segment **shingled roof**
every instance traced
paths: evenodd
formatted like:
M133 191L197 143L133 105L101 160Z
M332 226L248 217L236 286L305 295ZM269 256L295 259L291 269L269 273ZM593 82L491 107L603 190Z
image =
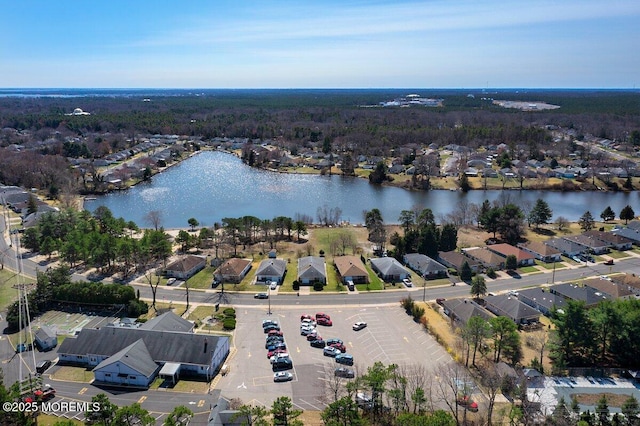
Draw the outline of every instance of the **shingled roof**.
M81 355L91 354L110 357L142 338L153 360L158 363L169 362L200 365L209 365L211 361L211 352L217 352L228 341L228 337L179 332L146 330L138 328L105 327L98 329L85 328L81 330L77 337L65 339L60 346L58 352L62 354Z
M106 366L119 362L142 374L147 377L150 377L158 369L158 365L155 363L142 339L139 339L108 358L104 360L95 367L94 370L98 370Z

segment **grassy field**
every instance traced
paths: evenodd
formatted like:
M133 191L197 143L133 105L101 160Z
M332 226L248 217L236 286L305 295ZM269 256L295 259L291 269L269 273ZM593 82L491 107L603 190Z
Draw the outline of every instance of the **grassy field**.
M5 269L0 270L0 309L3 310L14 301L17 300L17 290L13 286L18 283L18 278L17 274ZM34 282L26 278L21 278L19 283Z

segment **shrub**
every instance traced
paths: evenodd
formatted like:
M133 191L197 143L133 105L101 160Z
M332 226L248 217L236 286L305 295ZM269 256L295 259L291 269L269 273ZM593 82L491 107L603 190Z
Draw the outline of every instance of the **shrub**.
M293 283L293 290L298 291L300 288L300 284L298 280L295 280Z
M223 310L223 314L226 316L231 316L235 317L235 315L236 313L234 308L226 308Z
M228 318L236 318L236 315L235 310L234 312L224 313L224 317L225 319Z
M323 283L319 282L317 282L313 284L313 287L315 291L322 291L324 287Z
M422 317L423 317L425 313L425 309L422 307L415 305L414 304L412 311L412 315L413 317L415 322L419 322Z
M497 276L497 274L493 268L489 267L486 271L486 275L490 278L495 279Z
M235 329L236 325L236 319L234 318L225 318L223 322L223 328L226 330L231 330Z

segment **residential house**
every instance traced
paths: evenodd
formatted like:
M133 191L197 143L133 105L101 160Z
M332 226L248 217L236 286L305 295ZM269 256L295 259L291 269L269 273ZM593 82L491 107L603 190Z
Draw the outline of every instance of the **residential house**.
M170 311L154 317L141 325L139 328L145 330L161 331L180 332L194 332L194 323L183 318Z
M223 263L214 273L215 279L221 282L234 283L240 283L252 267L251 260L238 258L230 258Z
M256 282L265 282L269 281L273 282L282 283L287 270L286 268L287 262L283 259L275 259L269 258L262 261L258 267L256 271Z
M491 251L505 258L511 255L516 257L518 266L526 266L535 264L535 259L534 255L517 247L504 243L486 246L486 248Z
M239 410L231 408L230 400L220 396L221 392L220 390L213 390L214 396L212 401L216 402L212 405L207 426L240 426L252 424L256 419L248 414L242 414Z
M422 277L426 279L432 279L447 276L447 267L427 256L419 253L410 253L403 256L403 260L407 266L416 272Z
M370 263L373 270L384 282L399 282L406 278L410 278L410 273L407 269L403 267L401 263L393 257L383 257L381 258L371 258Z
M482 176L488 178L496 178L498 177L498 173L495 169L491 168L484 168L482 171Z
M557 294L551 293L549 290L542 287L532 288L519 291L517 296L520 301L537 310L546 316L548 316L552 313L554 309L563 309L567 302L565 298Z
M583 233L586 237L594 238L608 244L613 248L617 250L628 250L632 248L633 244L632 240L623 236L615 234L611 232L607 232L595 230L591 230Z
M529 253L539 260L548 263L553 262L557 262L561 261L561 252L553 247L538 241L531 241L524 243L520 243L517 247L526 252Z
M640 296L640 289L635 289L629 286L615 282L611 278L607 279L598 277L585 280L583 284L594 289L599 292L609 295L612 299L629 298L635 298L636 296Z
M334 258L335 265L344 284L349 280L355 283L369 283L369 278L367 270L359 256L339 256Z
M640 231L632 227L627 227L623 228L618 228L611 231L614 234L631 240L635 245L640 245ZM633 221L628 224L634 223Z
M485 308L489 311L498 316L503 316L508 318L515 322L518 325L528 325L538 323L540 318L540 312L528 305L522 302L515 297L510 295L496 295L494 296L487 296L484 298L485 304Z
M578 255L584 251L584 246L563 238L553 238L546 241L544 243L556 249L566 256L571 257Z
M206 264L206 256L186 255L168 265L165 270L166 277L172 277L185 280L196 274L196 273L205 268Z
M35 342L38 348L42 351L47 351L51 350L57 346L57 336L55 331L51 327L47 326L41 326L37 331L35 335Z
M302 285L311 285L315 283L327 284L326 265L324 257L310 256L302 257L298 259L298 273L297 280Z
M636 294L636 292L640 291L640 277L630 274L617 274L610 277L612 281L619 284L627 287L632 293Z
M573 242L582 246L583 248L582 252L587 252L593 254L601 254L609 252L610 244L599 239L582 234L578 235L572 235L563 237L565 240Z
M439 262L449 268L452 268L459 272L465 262L467 262L473 272L478 272L482 266L479 262L472 258L467 256L463 253L453 251L447 252L438 252L438 258Z
M563 284L559 284L549 287L549 291L554 294L556 294L568 300L583 301L588 308L594 306L603 300L609 300L612 298L607 294L602 293L591 287L585 286L580 286L570 283L565 283Z
M479 262L485 268L491 268L495 270L500 270L504 268L505 263L505 259L503 256L496 254L496 253L485 248L475 248L471 249L465 249L464 251L465 255Z
M443 307L444 312L451 320L453 322L457 323L462 326L466 324L471 317L477 316L482 318L487 321L495 316L489 312L472 300L464 298L466 299L448 299L441 302Z

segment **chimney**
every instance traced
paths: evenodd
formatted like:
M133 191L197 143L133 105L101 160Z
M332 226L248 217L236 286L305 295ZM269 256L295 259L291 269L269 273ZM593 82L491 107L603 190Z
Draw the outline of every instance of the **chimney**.
M207 338L205 338L204 341L204 353L207 353L208 343Z

